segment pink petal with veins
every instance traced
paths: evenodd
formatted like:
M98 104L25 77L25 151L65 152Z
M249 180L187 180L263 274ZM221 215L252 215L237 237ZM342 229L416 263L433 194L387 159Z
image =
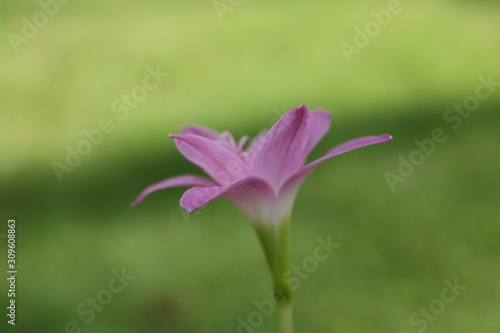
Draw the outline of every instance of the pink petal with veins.
M204 137L192 135L170 135L173 139L178 149L184 157L201 168L221 185L226 185L243 178L250 176L251 173L247 165L235 154L220 144Z
M143 190L137 197L132 204L132 206L135 206L142 201L145 197L154 192L163 189L172 187L189 186L213 186L217 184L213 181L209 179L192 175L182 175L166 179L150 186Z

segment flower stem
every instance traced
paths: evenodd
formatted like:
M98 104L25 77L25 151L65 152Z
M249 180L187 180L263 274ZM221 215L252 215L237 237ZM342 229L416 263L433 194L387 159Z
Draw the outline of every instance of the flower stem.
M278 299L280 333L293 333L293 292L291 288L291 261L290 238L290 216L282 222L279 232L279 257L278 282L275 278L275 288L278 288L282 290L285 296L282 300Z
M288 217L277 225L262 224L254 227L258 236L262 246L273 278L274 288L274 295L275 301L278 305L280 329L280 333L293 333L293 294L291 286L291 264L290 241L290 218Z
M280 333L293 333L293 305L291 301L290 303L282 304L279 305L279 317Z

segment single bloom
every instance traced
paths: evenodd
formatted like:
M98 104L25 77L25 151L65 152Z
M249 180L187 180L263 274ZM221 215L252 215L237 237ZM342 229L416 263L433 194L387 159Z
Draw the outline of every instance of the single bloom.
M150 194L158 190L178 186L191 186L180 199L180 204L188 213L192 213L205 204L222 196L233 202L254 225L277 225L291 213L294 200L302 183L317 165L334 156L369 145L390 141L392 137L388 134L357 138L342 144L330 150L323 157L306 164L306 157L329 130L331 114L324 110L309 111L304 104L285 113L270 130L264 131L250 142L246 150L247 137L243 137L237 143L229 131L221 133L203 127L195 126L184 127L179 135L169 135L174 141L178 149L184 157L204 170L211 178L206 178L193 175L182 175L167 179L146 188L131 205L135 206Z

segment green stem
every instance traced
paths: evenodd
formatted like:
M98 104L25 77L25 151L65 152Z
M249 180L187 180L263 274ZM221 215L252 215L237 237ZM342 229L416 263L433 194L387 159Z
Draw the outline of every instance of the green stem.
M280 333L293 333L293 313L292 311L293 295L291 287L291 264L290 241L290 218L288 217L278 225L261 224L254 226L262 246L273 278L274 286L274 297L278 305L280 328Z
M279 315L280 333L293 333L293 305L291 301L290 303L284 304L280 304L279 307Z

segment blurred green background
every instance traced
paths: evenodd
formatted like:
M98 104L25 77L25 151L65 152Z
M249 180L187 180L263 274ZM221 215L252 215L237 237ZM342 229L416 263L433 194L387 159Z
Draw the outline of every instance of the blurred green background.
M269 299L271 280L257 238L240 212L225 199L219 199L190 217L179 209L178 201L184 189L169 189L153 195L133 210L129 204L144 187L162 179L182 173L203 173L180 155L166 134L177 133L182 125L195 123L251 137L270 125L285 111L300 104L334 110L332 129L313 153L313 159L341 142L358 136L391 133L395 141L342 155L320 166L305 183L296 201L292 230L293 262L298 265L313 254L319 236L343 244L302 282L296 293L296 332L500 332L499 201L499 125L500 88L492 92L455 130L443 118L448 109L474 95L480 76L500 82L500 5L495 1L401 1L399 12L347 61L340 47L342 42L354 45L355 30L375 20L370 11L388 10L388 1L333 2L329 1L221 1L230 8L219 16L212 1L73 1L53 7L50 19L37 1L7 1L0 3L0 134L0 267L5 274L7 218L17 219L18 269L17 326L6 325L7 285L4 277L0 283L1 332L196 332L277 332L276 315L256 327L239 327L256 309L254 302ZM384 174L397 171L401 161L418 149L415 140L430 139L434 128L442 128L448 137L405 180L390 187ZM107 117L115 127L59 182L52 163L65 163L68 146L74 150L85 138L83 131L92 131ZM118 112L112 103L142 84L148 67L170 73L133 108ZM105 297L115 270L123 270L136 278L91 316L76 312L88 297ZM469 287L444 309L438 308L445 279ZM427 320L420 313L411 324L411 315L431 305L438 314ZM40 26L30 31L26 24L36 19Z

